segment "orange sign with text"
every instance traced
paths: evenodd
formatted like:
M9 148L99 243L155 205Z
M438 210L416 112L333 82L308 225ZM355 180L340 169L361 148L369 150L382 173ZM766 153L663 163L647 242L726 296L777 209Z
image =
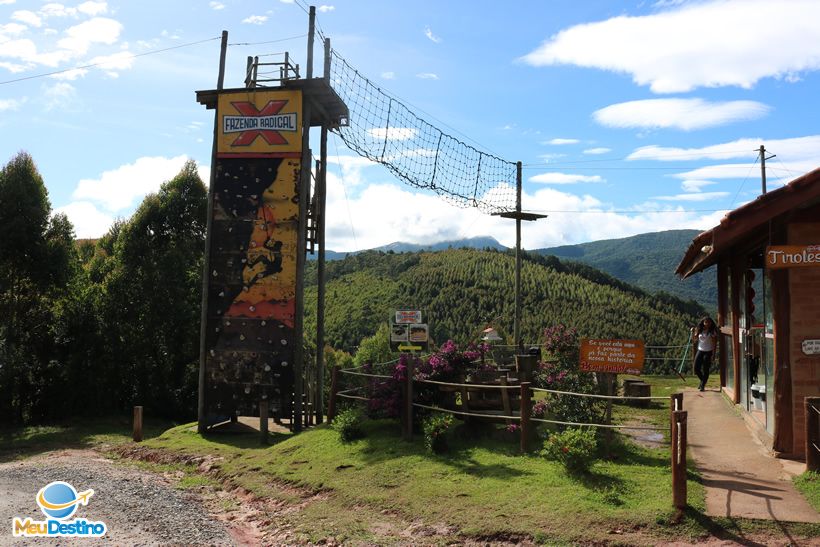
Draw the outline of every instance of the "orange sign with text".
M820 267L820 244L815 245L791 246L768 246L766 249L766 267L770 269L776 269L802 267Z
M580 351L580 370L591 372L621 373L637 375L641 375L644 359L644 342L640 340L617 340L595 339L582 339Z

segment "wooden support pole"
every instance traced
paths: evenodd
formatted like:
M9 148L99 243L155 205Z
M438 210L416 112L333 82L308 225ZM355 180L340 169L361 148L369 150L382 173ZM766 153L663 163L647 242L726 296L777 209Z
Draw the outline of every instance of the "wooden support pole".
M328 404L327 420L330 424L335 419L337 399L338 385L338 381L340 366L334 364L331 375L331 381L330 396Z
M615 387L617 380L617 375L612 373L603 373L606 385L606 394L610 397L614 395ZM610 428L605 428L604 435L605 453L607 458L609 458L611 454L611 449L613 434L613 430ZM609 398L606 399L605 418L604 424L611 425L613 401L613 399Z
M672 448L671 452L672 474L672 488L673 506L679 510L685 510L687 503L687 475L686 460L687 438L687 411L679 410L681 411L674 411L672 417Z
M404 415L405 420L404 427L404 439L407 441L412 441L413 433L413 387L414 365L414 360L411 356L407 361L405 388Z
M264 399L259 402L260 426L260 440L262 445L268 444L268 430L269 408L268 399Z
M671 426L674 417L673 415L675 411L683 410L683 393L675 393L670 396L670 436L672 431Z
M812 471L816 472L820 471L820 397L805 397L805 445L806 463L807 471Z
M531 427L530 416L531 418L531 399L532 393L530 389L530 382L521 382L520 387L520 448L523 453L529 451L529 443Z
M133 411L133 432L132 437L134 442L142 442L143 438L143 406L134 406Z

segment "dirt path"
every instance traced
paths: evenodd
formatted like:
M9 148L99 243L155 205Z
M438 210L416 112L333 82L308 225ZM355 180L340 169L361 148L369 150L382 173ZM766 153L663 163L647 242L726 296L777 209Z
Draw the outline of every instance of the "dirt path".
M34 500L38 490L53 480L62 480L81 490L92 488L94 492L87 505L79 509L74 518L105 522L109 531L103 538L80 540L94 544L131 545L234 545L241 542L231 535L227 526L217 520L204 509L196 495L173 487L170 481L162 476L132 467L117 465L97 452L90 450L62 450L44 454L24 460L0 464L0 545L55 545L55 538L20 539L11 537L11 525L13 517L29 517L35 520L46 519Z

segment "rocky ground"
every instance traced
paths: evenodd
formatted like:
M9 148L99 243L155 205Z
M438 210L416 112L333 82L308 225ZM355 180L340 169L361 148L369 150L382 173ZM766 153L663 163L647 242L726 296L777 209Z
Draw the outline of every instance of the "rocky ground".
M108 532L102 539L84 539L80 541L95 544L126 545L234 545L238 543L224 523L218 521L205 509L197 495L175 488L169 478L130 466L117 465L97 452L89 450L61 450L22 460L0 464L0 517L4 531L0 537L0 545L56 545L54 538L23 539L11 537L11 520L16 516L38 520L46 519L34 500L38 490L53 480L63 480L79 491L92 488L94 493L87 506L80 507L74 518L105 522Z

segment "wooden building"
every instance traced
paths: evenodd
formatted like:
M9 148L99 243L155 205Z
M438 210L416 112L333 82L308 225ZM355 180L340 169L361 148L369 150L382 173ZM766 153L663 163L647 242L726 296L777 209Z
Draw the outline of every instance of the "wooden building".
M684 278L717 264L719 302L716 321L720 331L718 354L721 386L724 392L743 412L744 416L763 442L779 456L803 458L805 454L805 397L820 395L820 167L728 213L717 226L700 234L693 240L675 271Z

